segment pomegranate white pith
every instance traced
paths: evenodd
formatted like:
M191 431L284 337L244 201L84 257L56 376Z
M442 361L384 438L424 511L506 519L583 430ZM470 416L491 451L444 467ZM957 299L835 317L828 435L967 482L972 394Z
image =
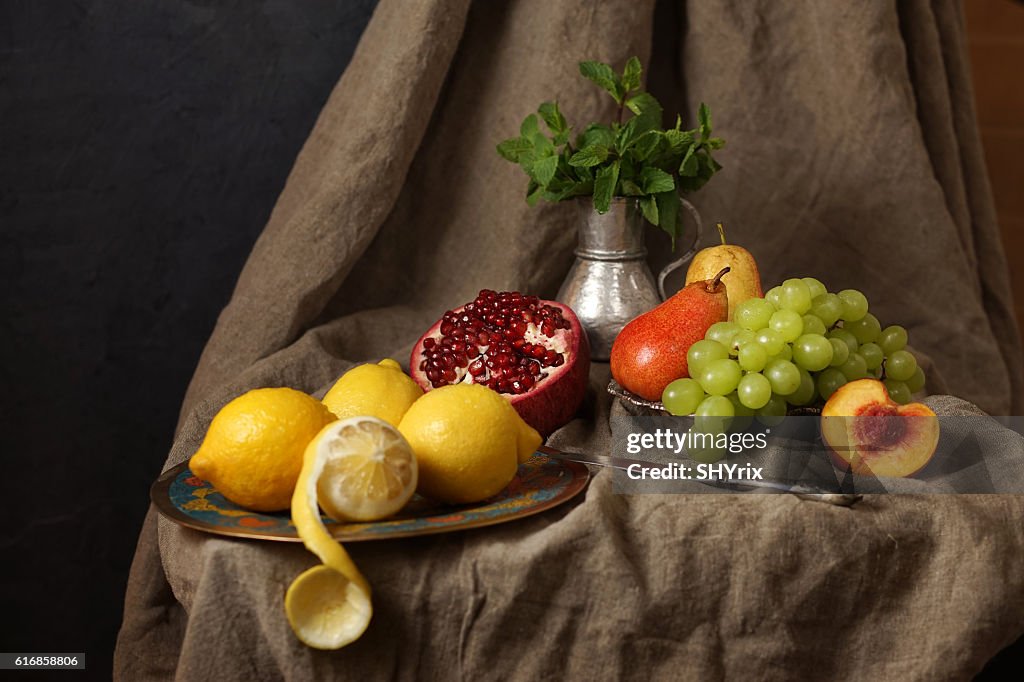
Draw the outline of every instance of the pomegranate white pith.
M475 383L485 385L507 398L524 420L545 436L570 420L578 409L585 393L589 368L589 346L584 332L572 310L559 303L513 292L482 290L474 301L449 311L422 336L413 348L410 364L412 378L425 390L458 383Z

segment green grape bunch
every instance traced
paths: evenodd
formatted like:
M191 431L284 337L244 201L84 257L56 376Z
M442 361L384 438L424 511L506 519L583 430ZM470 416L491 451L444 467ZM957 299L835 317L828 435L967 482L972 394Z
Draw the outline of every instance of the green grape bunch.
M912 353L907 350L908 331L898 324L882 327L863 293L849 288L833 294L816 278L790 278L765 293L764 297L745 300L736 307L732 321L715 323L687 353L689 377L675 380L666 387L661 400L669 414L723 420L752 415L767 425L776 424L790 409L820 405L845 383L866 378L882 380L894 402L909 404L912 394L923 389L927 378Z

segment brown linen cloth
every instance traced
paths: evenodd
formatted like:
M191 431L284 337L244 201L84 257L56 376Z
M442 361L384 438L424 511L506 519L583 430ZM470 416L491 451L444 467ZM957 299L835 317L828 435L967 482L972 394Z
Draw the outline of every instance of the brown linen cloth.
M587 57L622 64L632 53L651 63L651 83L670 111L692 112L706 100L728 145L720 157L726 168L695 200L706 219L726 221L732 239L752 248L767 285L793 275L815 274L832 287L865 290L883 324L903 322L955 392L994 414L1021 410L1021 350L974 122L958 2L863 3L695 2L675 5L638 2L383 0L301 154L196 370L167 467L189 458L219 406L250 387L284 385L315 392L353 363L389 356L404 359L417 335L445 309L470 299L482 287L554 294L573 257L575 205L525 206L521 171L498 158L493 149L539 101L556 97L573 124L612 115L612 102L576 74L576 62ZM780 496L614 495L609 476L598 474L580 502L521 522L447 536L353 544L350 553L374 586L374 619L364 638L338 653L307 650L290 633L281 607L285 588L315 558L301 547L216 538L180 528L149 513L133 566L115 662L118 679L261 679L735 677L964 678L1024 631L1021 498L1010 496L873 497L851 510ZM558 445L607 448L611 407L603 392L608 366L596 365L586 415L555 435ZM667 240L649 230L653 264L669 260Z

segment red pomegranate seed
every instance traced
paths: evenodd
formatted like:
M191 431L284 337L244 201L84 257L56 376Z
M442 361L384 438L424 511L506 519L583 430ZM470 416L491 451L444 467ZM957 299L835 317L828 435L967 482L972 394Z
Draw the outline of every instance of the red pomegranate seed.
M562 355L540 343L530 343L524 338L533 323L545 337L551 338L561 329L572 328L559 309L541 304L539 298L515 292L498 293L485 289L459 312L446 311L439 326L440 338L428 338L423 341L420 368L434 387L456 382L458 374L455 368L465 368L474 381L489 386L498 392L519 394L528 391L546 376L544 368L565 364Z

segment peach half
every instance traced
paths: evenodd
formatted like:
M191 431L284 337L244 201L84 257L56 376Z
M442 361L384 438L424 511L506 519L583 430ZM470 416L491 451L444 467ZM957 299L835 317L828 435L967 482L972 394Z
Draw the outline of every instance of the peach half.
M835 465L840 469L878 477L908 477L919 471L929 462L937 448L940 429L938 419L932 410L920 403L901 405L891 399L883 383L873 379L861 379L846 384L833 393L823 408L821 420L822 437L830 450Z

